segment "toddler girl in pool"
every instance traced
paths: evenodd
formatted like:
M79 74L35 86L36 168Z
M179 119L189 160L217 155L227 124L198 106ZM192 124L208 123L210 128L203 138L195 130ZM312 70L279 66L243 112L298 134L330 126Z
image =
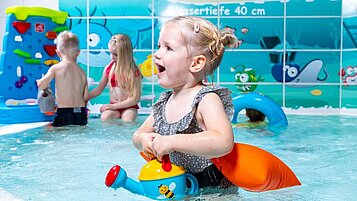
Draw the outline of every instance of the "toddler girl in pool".
M152 112L142 125L133 135L133 142L136 147L150 157L157 157L160 161L164 155L169 154L172 163L185 167L187 172L192 174L197 178L200 187L213 186L220 186L229 182L212 163L210 159L226 155L232 150L234 143L234 138L230 121L233 115L233 105L229 90L218 86L206 86L202 82L207 75L211 75L221 62L226 46L232 46L236 44L237 38L230 32L220 32L215 25L205 19L189 16L180 16L167 21L160 32L159 41L159 49L154 53L155 64L158 68L158 82L163 88L172 90L162 93L158 101L154 104Z
M97 87L89 92L89 99L95 98L100 94L109 83L110 99L110 104L103 105L100 109L102 120L109 120L119 118L127 122L131 122L135 120L138 114L137 109L139 109L138 104L141 94L141 74L133 58L133 51L131 42L128 36L123 34L117 34L111 38L108 44L112 60L105 68L101 79Z

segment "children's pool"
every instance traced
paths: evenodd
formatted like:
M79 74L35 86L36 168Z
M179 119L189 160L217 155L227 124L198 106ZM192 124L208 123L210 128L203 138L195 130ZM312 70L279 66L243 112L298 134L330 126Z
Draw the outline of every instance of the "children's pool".
M138 128L146 116L140 116L136 124L126 124L118 121L109 123L102 123L99 118L91 118L87 127L68 127L60 128L42 127L19 133L4 135L0 136L0 200L51 201L78 201L99 200L103 201L126 200L147 200L147 198L132 194L123 189L113 190L106 187L104 181L107 171L115 164L121 165L127 172L129 177L136 179L141 168L145 163L131 143L131 134ZM310 116L288 115L289 125L287 129L279 132L273 132L265 130L251 130L240 128L235 128L235 141L251 144L267 150L280 158L295 172L301 182L302 186L261 193L253 193L242 190L238 190L237 194L223 195L215 194L193 198L191 200L240 200L244 201L267 200L295 200L299 201L316 200L350 200L357 196L357 136L356 132L357 116Z

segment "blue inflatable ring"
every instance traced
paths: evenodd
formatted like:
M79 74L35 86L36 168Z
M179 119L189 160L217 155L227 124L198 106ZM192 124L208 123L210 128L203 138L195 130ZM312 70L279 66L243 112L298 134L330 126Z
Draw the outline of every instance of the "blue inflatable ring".
M234 111L234 115L232 121L232 123L237 123L237 117L240 111L247 108L259 110L261 112L265 114L269 122L269 126L287 126L287 119L285 114L281 107L275 101L268 97L258 93L254 92L249 92L251 93L244 93L240 94L233 98Z

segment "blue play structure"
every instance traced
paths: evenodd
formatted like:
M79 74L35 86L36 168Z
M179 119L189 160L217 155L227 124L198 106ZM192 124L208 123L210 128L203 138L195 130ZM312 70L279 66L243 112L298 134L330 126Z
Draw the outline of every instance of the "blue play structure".
M66 22L68 15L66 12L57 11L40 7L30 7L16 6L6 8L7 19L6 17L6 28L3 41L3 47L1 55L0 68L2 72L0 70L0 124L24 123L46 121L51 121L54 117L45 115L41 113L37 104L37 89L36 80L40 78L46 73L50 66L59 62L54 41L58 33L68 29ZM53 90L53 83L51 87Z

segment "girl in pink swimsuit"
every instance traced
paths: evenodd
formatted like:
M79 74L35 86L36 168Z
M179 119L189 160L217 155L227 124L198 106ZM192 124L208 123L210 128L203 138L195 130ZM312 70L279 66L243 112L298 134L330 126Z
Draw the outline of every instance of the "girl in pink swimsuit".
M138 104L141 94L141 82L142 76L133 58L133 50L131 42L128 36L123 34L117 34L111 38L108 44L112 60L105 68L101 79L97 87L89 92L89 99L94 98L101 94L105 87L109 84L110 102L111 103L103 105L100 109L102 121L120 118L126 122L131 122L135 120L137 116L139 107Z

